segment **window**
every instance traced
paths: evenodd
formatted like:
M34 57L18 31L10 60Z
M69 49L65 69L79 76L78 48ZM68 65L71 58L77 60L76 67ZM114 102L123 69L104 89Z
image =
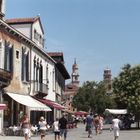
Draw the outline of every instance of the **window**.
M29 81L29 51L28 51L24 48L22 48L22 81Z
M4 64L4 69L11 72L13 71L13 47L10 43L10 42L5 41L5 51Z
M39 74L39 83L42 83L43 81L43 67L41 62L40 61Z
M44 40L42 36L42 35L39 34L36 30L35 28L34 31L34 39L37 41L39 41L37 42L43 45L44 45Z
M48 70L48 65L47 63L46 70L46 82L47 86L49 82L48 76L49 68Z
M55 70L53 70L52 77L52 79L53 91L55 91Z
M37 39L37 34L35 29L34 32L34 39Z
M16 59L19 59L19 52L20 51L16 50Z

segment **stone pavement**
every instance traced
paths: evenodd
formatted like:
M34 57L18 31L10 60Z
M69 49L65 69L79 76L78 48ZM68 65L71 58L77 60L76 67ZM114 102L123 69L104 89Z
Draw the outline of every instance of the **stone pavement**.
M113 140L113 130L111 133L108 128L110 127L107 125L104 126L105 130L103 130L103 133L96 136L95 134L95 130L93 130L92 138L88 138L87 136L87 132L85 132L85 125L81 124L78 124L78 128L71 129L68 131L68 135L67 140ZM140 130L121 130L120 132L120 136L118 140L140 140ZM0 140L24 140L24 138L23 137L11 136L0 136ZM54 135L51 133L47 134L45 140L54 140ZM31 137L31 140L40 140L40 137L38 136L35 136Z

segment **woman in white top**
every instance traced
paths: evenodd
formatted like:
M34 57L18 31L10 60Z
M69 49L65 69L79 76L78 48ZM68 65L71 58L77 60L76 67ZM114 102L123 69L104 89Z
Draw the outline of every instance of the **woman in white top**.
M113 127L114 135L114 140L116 140L119 136L119 129L120 131L119 125L121 121L119 120L117 116L115 116L115 117L112 121L111 130Z
M44 140L46 133L47 127L47 123L44 118L43 115L41 118L40 116L39 127L40 128L39 131L40 129L41 140Z
M59 123L59 119L57 117L55 122L54 120L53 127L55 136L55 140L60 140L60 134Z

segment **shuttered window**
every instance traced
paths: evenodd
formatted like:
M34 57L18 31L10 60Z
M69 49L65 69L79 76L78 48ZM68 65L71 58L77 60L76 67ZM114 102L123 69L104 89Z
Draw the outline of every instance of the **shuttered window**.
M4 64L4 69L10 72L13 72L13 45L10 44L10 42L5 41L5 45L4 43L5 47L5 51Z
M43 78L43 67L44 66L40 65L39 72L39 83L43 83L43 80L42 82Z
M23 47L22 49L22 76L21 74L22 78L21 76L22 80L23 81L28 82L29 80L29 51L26 51Z

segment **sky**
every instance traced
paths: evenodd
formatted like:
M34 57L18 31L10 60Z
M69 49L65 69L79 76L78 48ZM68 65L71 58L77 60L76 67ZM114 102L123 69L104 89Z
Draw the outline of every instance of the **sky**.
M111 69L112 73L112 78L116 77L119 73L124 65L129 63L133 66L139 64L140 64L140 0L6 0L6 18L17 18L34 17L40 15L45 34L45 45L46 51L50 52L63 52L64 54L65 65L70 75L71 75L72 71L72 67L75 57L79 68L80 82L81 84L86 81L96 81L98 82L103 80L103 71L107 68Z

